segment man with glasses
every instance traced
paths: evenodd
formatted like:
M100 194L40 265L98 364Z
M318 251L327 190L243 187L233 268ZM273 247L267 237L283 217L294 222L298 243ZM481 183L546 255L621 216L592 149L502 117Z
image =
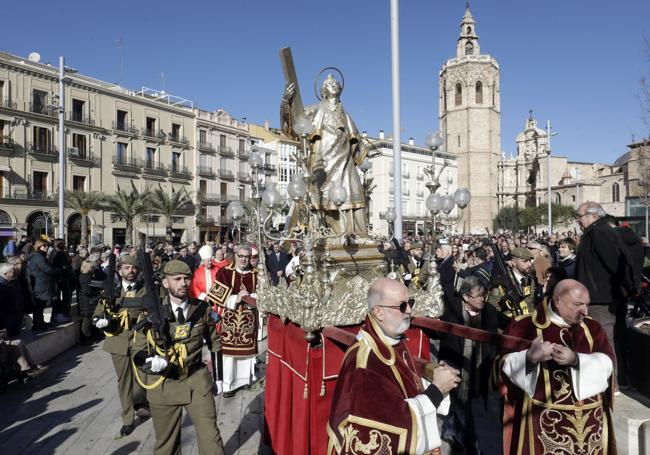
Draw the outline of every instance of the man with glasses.
M223 371L223 397L233 397L237 390L243 387L247 388L256 380L255 371L255 357L257 353L257 342L258 320L257 310L243 301L250 297L255 297L255 291L257 283L256 270L251 268L250 263L252 248L248 245L241 245L237 250L234 263L221 268L216 274L214 283L208 295L208 300L221 315L220 329L222 343Z
M600 323L604 330L610 343L614 347L617 358L617 377L619 385L627 385L627 371L624 353L626 327L627 299L634 287L625 271L627 260L619 237L604 217L606 214L601 205L595 202L587 201L580 205L575 215L577 221L583 232L576 256L575 279L587 287L591 299L590 310L591 317Z
M460 386L450 392L451 402L450 413L444 420L442 436L455 451L467 454L493 454L502 453L501 398L489 385L493 361L497 354L495 346L480 343L466 338L445 334L440 341L439 359L460 370ZM486 330L494 333L498 333L498 312L492 305L486 305L486 290L480 277L471 275L464 278L460 286L459 293L446 308L442 320L469 327Z
M542 286L545 281L545 273L552 265L549 259L545 257L542 253L542 246L538 241L533 241L528 243L528 249L532 254L534 258L533 261L533 267L536 279L538 284Z
M437 423L437 411L448 406L448 399L443 404L443 397L451 390L457 386L459 381L458 371L442 363L438 365L430 364L422 371L407 348L404 334L409 327L412 314L413 300L409 298L408 289L398 281L381 277L370 285L367 296L368 315L357 337L358 341L347 350L335 389L328 426L330 453L342 454L371 453L381 453L420 454L427 453L441 446Z

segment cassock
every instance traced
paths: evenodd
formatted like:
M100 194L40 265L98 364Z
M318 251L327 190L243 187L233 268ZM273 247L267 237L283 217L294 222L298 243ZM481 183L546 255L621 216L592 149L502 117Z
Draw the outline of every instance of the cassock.
M237 294L244 289L250 294L254 294L257 282L256 273L252 270L241 270L233 264L219 269L215 277L215 281L208 295L208 300L221 315L220 326L223 362L223 392L229 392L250 384L255 380L255 357L257 353L257 339L258 321L257 310L242 303L236 304Z
M196 270L193 275L190 290L190 297L204 301L207 300L207 296L215 280L216 275L219 269L224 266L224 264L220 265L217 261L211 261L212 268L208 268L202 263Z
M328 426L328 454L425 454L441 446L436 419L437 408L424 392L429 383L424 379L408 349L405 339L394 340L387 337L372 316L368 316L357 337L358 341L347 350L335 389ZM446 412L450 401L446 397L439 407Z
M505 334L532 340L542 334L543 340L567 346L578 354L578 367L560 366L553 361L542 362L532 369L526 367L526 350L505 355L502 359L501 375L507 387L507 403L504 412L504 453L514 454L595 455L616 453L612 418L611 379L615 358L604 331L596 321L587 317L580 325L572 326L565 322L552 308L550 304L543 303L531 314L517 317L507 328Z

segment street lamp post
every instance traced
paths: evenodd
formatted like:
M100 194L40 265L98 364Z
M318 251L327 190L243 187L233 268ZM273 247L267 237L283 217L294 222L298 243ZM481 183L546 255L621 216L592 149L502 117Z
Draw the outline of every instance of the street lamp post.
M60 55L59 62L59 107L58 111L59 115L59 184L58 207L59 220L58 227L58 237L62 239L64 238L64 202L65 180L65 108L64 85L65 70L64 57Z

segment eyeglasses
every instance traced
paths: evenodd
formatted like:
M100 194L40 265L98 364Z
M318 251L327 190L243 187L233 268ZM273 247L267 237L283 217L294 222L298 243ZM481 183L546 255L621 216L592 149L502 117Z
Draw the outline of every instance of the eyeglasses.
M249 259L252 257L249 255L240 255L238 254L237 256L242 259Z
M411 297L406 301L402 301L397 305L374 305L376 306L386 308L398 308L401 313L405 313L407 308L407 304L412 310L414 308L415 304L415 298Z
M585 216L590 215L592 214L590 213L585 213L581 214L579 213L575 213L574 215L576 219L580 219Z
M477 295L466 294L467 297L469 298L476 299L480 298L484 298L486 297L486 293L482 293Z

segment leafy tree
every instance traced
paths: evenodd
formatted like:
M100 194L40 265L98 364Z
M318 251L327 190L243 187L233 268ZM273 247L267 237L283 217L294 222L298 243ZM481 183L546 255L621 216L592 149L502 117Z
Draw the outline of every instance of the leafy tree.
M172 218L178 211L192 205L191 198L185 189L176 192L173 188L171 193L165 192L160 185L159 188L153 190L149 195L147 199L151 211L165 216L166 220L166 233L167 241L172 242Z
M131 192L119 189L114 195L109 195L104 198L104 207L109 211L113 213L125 221L126 225L126 241L132 245L136 245L136 240L134 237L134 220L139 216L144 214L148 211L147 204L147 193L139 193L134 185Z
M80 244L84 246L88 246L88 215L91 210L95 210L101 208L101 204L103 197L102 193L98 192L92 192L72 191L66 190L64 194L64 200L66 207L70 208L78 212L81 217L81 235Z
M493 221L493 229L496 230L500 229L509 230L515 232L519 230L518 211L517 207L503 207L496 216Z

